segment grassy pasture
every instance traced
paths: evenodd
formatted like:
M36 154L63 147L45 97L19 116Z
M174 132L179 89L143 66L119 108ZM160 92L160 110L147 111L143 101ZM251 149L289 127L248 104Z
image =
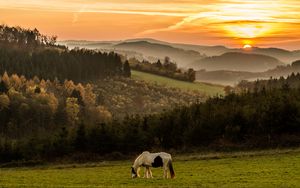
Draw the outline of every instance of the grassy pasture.
M153 169L153 179L130 179L130 169L131 161L107 162L92 163L86 164L52 165L28 168L4 168L0 169L0 187L145 187L239 187L300 187L300 150L292 150L285 152L262 152L254 154L243 153L226 155L220 154L197 155L181 156L174 156L174 167L176 174L176 179L162 179L162 169Z
M169 87L178 88L184 90L191 90L191 91L195 90L206 94L209 96L214 96L218 94L224 94L224 91L222 86L215 85L203 83L195 82L193 83L182 81L177 80L161 76L142 72L138 71L132 70L132 78L134 79L143 80L147 82L155 83L160 85L164 85Z

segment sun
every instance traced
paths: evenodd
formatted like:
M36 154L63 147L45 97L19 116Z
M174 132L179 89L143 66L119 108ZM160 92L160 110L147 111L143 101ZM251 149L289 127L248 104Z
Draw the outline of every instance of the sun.
M242 47L245 49L251 49L253 47L249 44L246 44Z

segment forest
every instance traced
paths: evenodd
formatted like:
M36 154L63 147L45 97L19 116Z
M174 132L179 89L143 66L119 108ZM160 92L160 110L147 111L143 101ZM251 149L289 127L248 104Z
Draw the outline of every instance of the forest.
M103 155L117 151L126 154L142 150L146 148L157 148L183 150L189 150L193 148L222 149L284 147L298 146L300 142L300 110L300 88L294 88L286 89L285 87L251 92L247 91L238 94L232 93L224 97L213 97L204 102L197 102L187 106L180 106L157 114L141 115L130 115L117 119L110 119L111 115L105 108L93 105L93 94L88 92L89 85L81 87L86 96L81 99L75 89L69 93L69 97L65 98L65 111L54 115L53 111L61 105L52 95L52 102L42 97L48 94L42 94L43 89L28 89L27 101L13 89L9 90L7 94L1 94L1 119L3 123L7 113L19 114L13 122L1 127L1 162L16 160L44 159L51 160L68 155L83 153ZM45 100L44 105L36 106L35 100ZM10 109L9 106L16 105L18 100L23 103L19 107ZM61 88L67 93L67 83ZM33 80L25 82L29 87ZM37 122L25 125L27 121ZM29 113L26 117L21 113ZM81 118L89 118L90 121L85 120ZM49 87L55 83L48 83ZM38 118L33 120L27 117ZM28 130L33 134L27 134ZM43 111L36 109L44 109Z
M239 83L233 90L232 88L232 92L237 92L248 91L255 92L264 90L283 89L288 90L292 88L295 89L300 88L300 73L296 73L296 75L294 72L289 75L286 78L282 76L278 78L273 78L271 77L267 80L260 80L252 81L252 82L244 80L240 82Z
M56 78L61 81L68 79L78 82L90 79L104 78L110 76L125 76L130 77L130 68L127 62L122 63L120 55L113 53L103 53L85 49L77 49L69 50L63 46L56 45L56 37L48 37L40 34L38 30L28 30L17 27L9 27L4 25L0 25L0 74L6 72L9 74L14 74L23 75L29 78L36 76L40 78L53 80Z
M84 156L87 160L93 156L102 156L113 153L128 154L139 152L146 149L157 149L183 151L191 151L195 149L220 150L250 149L299 146L300 140L300 74L293 74L286 78L264 80L253 82L242 82L235 88L227 88L227 95L208 98L196 92L186 92L130 79L130 63L114 53L104 53L81 49L69 50L65 47L54 45L55 38L44 37L35 30L31 31L19 28L11 28L1 25L0 66L1 74L0 81L0 163L16 161L51 161L72 156Z

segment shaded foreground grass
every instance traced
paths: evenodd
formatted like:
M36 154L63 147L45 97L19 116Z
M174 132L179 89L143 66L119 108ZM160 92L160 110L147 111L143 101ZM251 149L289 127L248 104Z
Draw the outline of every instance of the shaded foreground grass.
M0 169L0 187L141 187L145 186L150 187L296 187L300 187L300 150L278 153L274 152L260 153L256 155L241 154L224 156L219 158L213 156L209 157L202 157L174 156L174 166L176 174L176 179L162 179L162 169L153 169L154 179L130 179L130 170L131 162L127 161L113 162L105 162L81 165L76 165L46 166L31 168L10 168Z
M155 83L161 85L165 85L165 86L177 88L185 90L189 90L193 91L194 90L205 93L209 96L214 96L218 94L224 94L224 91L222 86L215 85L202 83L196 82L193 83L182 81L177 80L165 77L143 72L137 71L132 70L132 78L134 79L143 80L147 82Z

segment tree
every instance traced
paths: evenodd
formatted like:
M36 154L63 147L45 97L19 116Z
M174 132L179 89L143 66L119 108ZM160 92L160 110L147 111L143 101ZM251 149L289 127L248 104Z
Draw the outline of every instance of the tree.
M41 88L37 86L34 91L34 93L39 94L41 93Z
M83 123L80 123L80 124L77 130L74 142L74 145L75 149L79 150L80 151L84 151L86 148L86 132L85 127Z
M76 98L78 102L79 105L83 106L84 105L83 98L80 92L81 91L79 91L76 89L74 89L71 94L70 97L72 98Z
M2 81L0 81L0 93L7 93L8 92L8 88L6 84Z
M228 95L233 93L234 89L233 87L229 86L225 86L224 89L225 94Z
M71 97L67 98L66 103L66 111L69 122L73 125L75 124L75 123L78 119L78 114L80 110L80 106L78 104L78 99L76 98L69 98Z
M195 69L189 68L187 73L188 77L188 79L190 82L194 82L196 79L196 72L193 70Z
M91 107L96 105L96 96L93 91L93 86L91 84L87 84L84 90L84 98L83 98L85 105Z
M172 63L169 57L166 56L164 60L164 64L163 65L168 71L172 72L176 72L177 68L177 67L176 63Z
M10 101L9 97L5 94L1 94L0 97L0 111L4 109L8 109L10 102Z
M123 70L125 78L126 77L131 77L131 70L128 60L126 60L123 66Z
M6 87L7 90L11 89L10 88L10 79L6 71L5 71L2 77L2 79L1 79L5 86L5 88L3 87L2 89L5 90Z
M159 59L156 63L156 65L160 70L162 68L162 64L160 60Z

